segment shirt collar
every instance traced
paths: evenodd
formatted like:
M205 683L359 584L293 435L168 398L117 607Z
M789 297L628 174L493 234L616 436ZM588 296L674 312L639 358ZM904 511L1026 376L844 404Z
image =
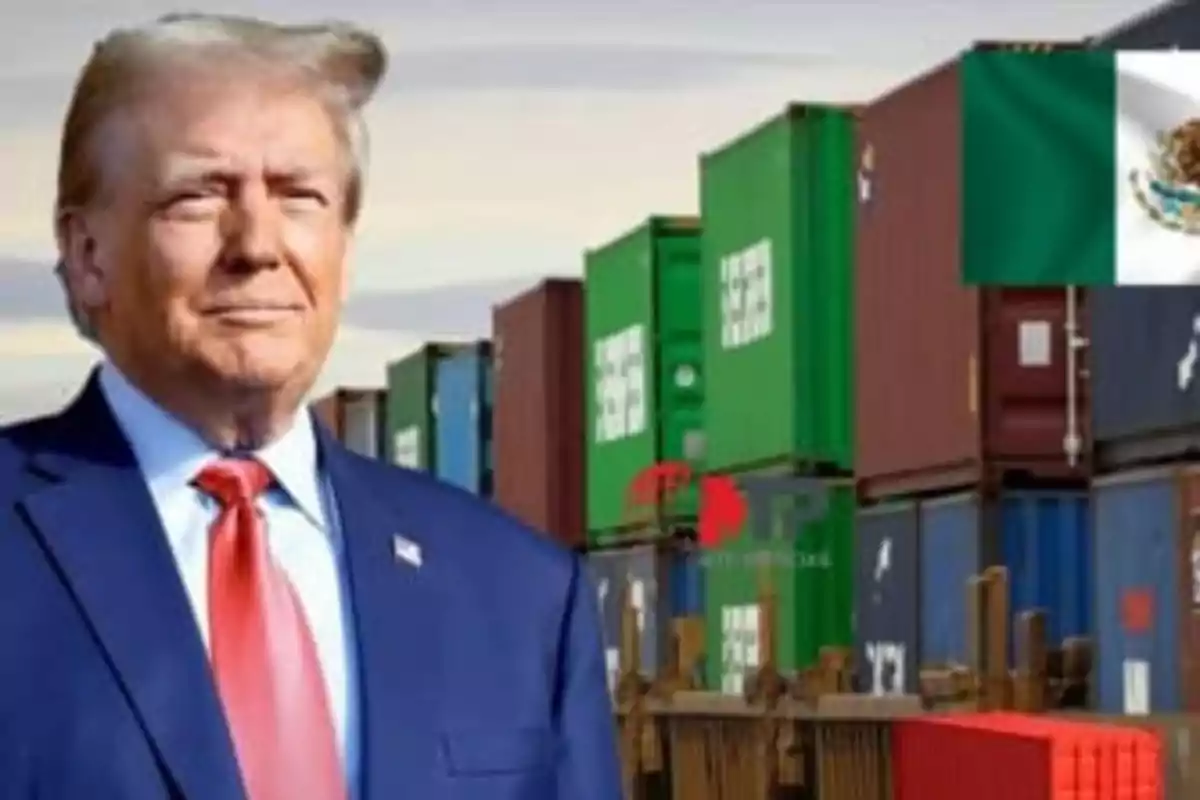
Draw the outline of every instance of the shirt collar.
M109 361L100 366L99 383L111 410L130 444L144 476L153 492L174 491L189 485L204 466L219 458L221 454L187 426L159 406L139 390ZM318 527L325 529L318 478L316 441L311 416L306 412L298 415L289 429L280 437L253 453L271 472L275 480L301 511Z

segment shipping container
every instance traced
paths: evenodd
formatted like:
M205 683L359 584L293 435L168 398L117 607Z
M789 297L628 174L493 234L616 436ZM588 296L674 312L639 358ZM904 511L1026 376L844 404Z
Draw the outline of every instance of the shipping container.
M434 411L434 383L438 364L463 349L465 345L445 343L425 343L420 349L387 365L386 442L388 460L400 466L432 472L436 472L436 417Z
M1157 5L1124 21L1116 26L1095 36L1092 41L1095 46L1105 48L1139 50L1156 49L1200 49L1200 4L1193 0L1176 0Z
M875 101L865 109L858 131L858 188L855 296L855 470L863 497L878 498L1035 478L1086 478L1088 461L1087 400L1082 361L1067 328L1086 324L1083 293L1066 289L973 289L961 284L959 79L957 60L933 70ZM1079 446L1079 458L1073 462L1066 451L1068 439Z
M765 655L761 649L761 621L757 605L768 587L776 595L776 667L785 674L793 674L815 664L822 646L852 647L853 582L855 567L853 532L855 507L852 482L847 479L824 479L828 503L823 519L790 525L784 503L777 503L770 531L750 531L751 519L737 537L701 554L705 574L706 638L710 655L706 665L706 683L710 689L736 694L743 691L745 672L763 665ZM756 475L778 473L779 468L752 474Z
M493 309L494 408L493 419L495 502L532 526L573 548L582 546L585 530L583 494L585 478L584 463L583 330L582 281L553 278Z
M941 715L897 721L892 732L892 765L896 800L1014 800L1040 800L1141 798L1163 800L1165 762L1161 740L1155 732L1089 721L1069 721L1044 715L996 712Z
M1095 515L1097 654L1095 671L1096 705L1102 711L1131 714L1183 711L1200 712L1200 466L1192 464L1120 473L1096 479L1093 492Z
M1200 287L1129 287L1094 290L1092 300L1089 362L1091 367L1096 466L1105 471L1184 457L1200 450L1200 313Z
M643 525L631 517L627 496L631 484L643 470L664 462L689 462L699 469L703 452L703 395L700 286L700 230L697 218L654 217L633 231L585 255L585 311L586 417L589 427L586 457L587 485L586 499L589 540L598 543ZM673 497L669 507L652 508L644 521L663 527L672 518L695 518L696 490L690 486Z
M839 475L852 469L852 308L854 184L853 165L855 111L816 105L797 105L733 142L700 158L705 369L705 461L709 469L732 470L784 462Z
M636 613L640 653L640 674L652 680L668 662L672 619L695 614L703 601L699 591L699 568L695 554L676 547L659 544L591 550L587 556L588 570L597 590L602 617L610 691L619 673L623 593L628 587L630 601Z
M920 579L919 513L916 501L902 501L861 509L857 515L855 527L856 572L854 586L856 599L854 612L856 680L861 691L876 695L893 694L916 694L919 690Z
M340 388L313 402L313 410L338 441L354 452L370 458L379 458L384 451L385 430L384 426L387 392L382 389L362 389Z
M1069 636L1089 636L1092 630L1093 566L1088 493L1083 490L1005 490L996 498L985 499L977 492L964 492L921 502L919 516L920 546L921 666L967 665L967 585L971 576L981 574L988 566L1000 565L1008 568L1009 608L1014 616L1026 610L1043 609L1047 615L1047 637L1053 647ZM1009 660L1013 662L1012 629L1010 625Z
M436 443L436 472L439 478L483 497L491 497L493 481L492 460L492 401L491 342L479 342L474 346L440 361L437 366L434 400Z

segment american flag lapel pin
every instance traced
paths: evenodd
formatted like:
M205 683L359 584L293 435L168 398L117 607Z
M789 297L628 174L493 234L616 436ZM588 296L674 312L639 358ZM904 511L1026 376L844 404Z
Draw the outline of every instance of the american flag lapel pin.
M395 560L399 563L405 563L413 567L420 567L422 564L422 555L420 546L416 543L400 535L393 535L393 553Z

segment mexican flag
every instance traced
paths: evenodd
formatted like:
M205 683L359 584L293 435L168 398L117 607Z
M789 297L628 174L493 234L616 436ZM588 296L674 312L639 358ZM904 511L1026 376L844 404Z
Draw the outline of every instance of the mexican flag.
M1077 50L1042 53L991 51L968 53L960 66L962 145L962 268L964 283L975 285L1175 285L1200 283L1200 53L1176 51L1119 51Z

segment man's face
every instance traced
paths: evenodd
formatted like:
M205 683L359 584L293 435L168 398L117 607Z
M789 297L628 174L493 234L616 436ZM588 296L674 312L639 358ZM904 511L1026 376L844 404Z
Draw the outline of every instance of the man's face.
M189 375L233 389L309 388L330 348L340 312L349 233L345 216L348 158L325 108L312 94L281 89L279 83L208 79L174 81L169 90L152 92L114 127L102 160L104 202L90 224L97 275L102 276L101 341L112 354L122 353L133 369L150 378L185 381Z

